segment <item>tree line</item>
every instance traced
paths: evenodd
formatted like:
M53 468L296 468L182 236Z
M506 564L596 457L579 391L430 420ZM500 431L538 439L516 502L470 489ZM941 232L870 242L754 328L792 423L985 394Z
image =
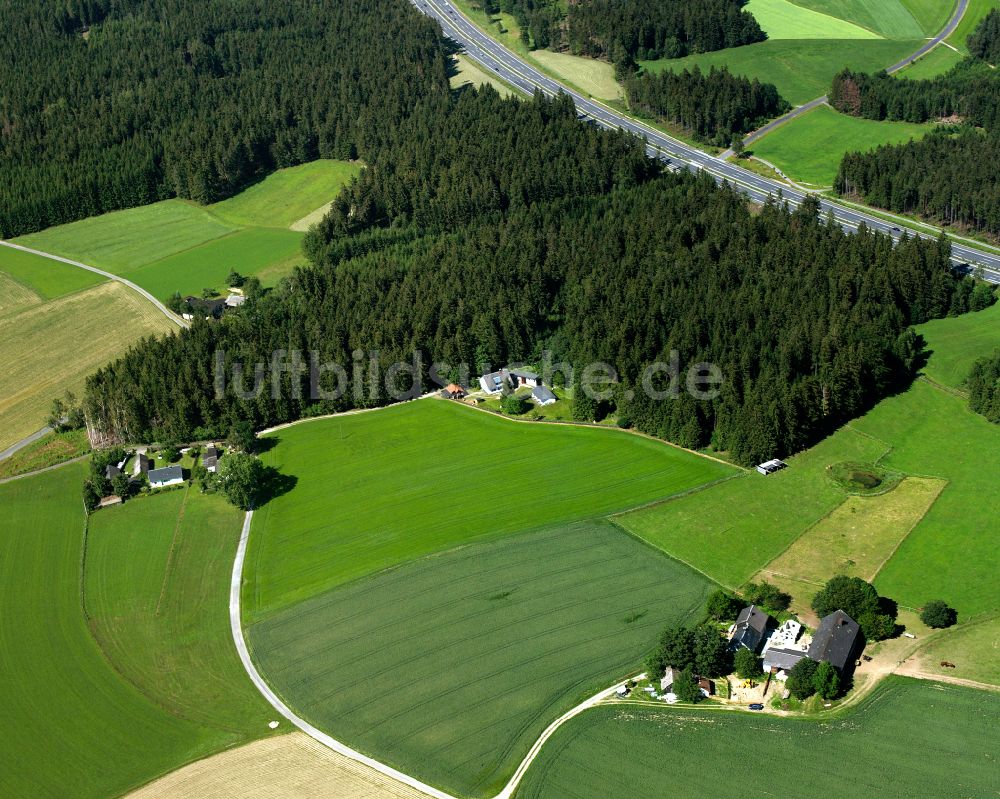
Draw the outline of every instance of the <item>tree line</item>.
M630 110L679 125L700 141L719 146L728 146L736 138L759 127L767 121L789 110L791 106L780 95L775 85L732 75L727 68L713 68L706 74L696 66L691 71L685 69L679 73L668 71L657 73L646 72L626 78L624 86Z
M435 24L405 2L288 0L282 3L220 0L39 0L29 3L0 0L5 22L0 35L4 55L0 65L0 236L9 237L92 215L176 196L207 204L233 194L269 171L322 157L350 159L365 155L373 135L400 124L415 103L449 92L445 48ZM386 47L386 31L392 31L392 47Z
M627 169L609 192L597 180L590 196L576 195L577 178L566 178L563 196L516 204L434 232L382 239L384 244L345 258L343 242L353 237L343 224L325 224L313 239L316 267L300 269L278 289L246 303L242 313L143 344L90 378L85 395L90 423L122 441L216 436L243 417L259 428L307 415L390 401L386 387L368 393L369 374L356 371L355 350L370 353L381 369L421 352L426 359L481 368L537 359L544 349L572 364L606 361L619 372L611 407L639 430L690 447L714 446L746 464L808 446L910 379L921 344L909 325L968 309L975 282L955 279L950 269L948 243L905 239L895 248L888 237L864 229L852 236L818 218L815 202L793 212L774 202L752 213L743 197L703 176L671 175L640 182ZM249 398L215 391L213 362L217 351L225 352L227 370L235 362L246 364L246 376L278 350L302 350L344 367L349 391L334 399L309 399L309 375L282 371L276 397L269 389ZM651 362L670 362L674 352L683 365L712 361L725 375L719 396L705 401L671 389L671 378L662 373L643 386L644 371ZM536 129L540 141L520 141L525 161L546 150L545 137L563 137L558 101L534 99L551 122ZM374 197L398 184L389 155L367 179ZM494 122L463 132L473 138L501 128L508 109L485 90L482 102L495 111ZM598 153L618 136L578 124L586 132L583 147ZM441 169L433 141L417 151ZM397 224L413 226L415 217L404 211ZM421 388L432 387L424 369Z
M682 57L692 53L708 52L762 41L767 37L751 13L743 9L748 0L700 0L694 3L683 0L586 0L565 4L559 0L483 0L483 7L489 13L504 12L514 15L520 29L521 40L526 46L536 49L568 50L575 54L606 59L619 66L634 65L635 61Z
M958 225L1000 237L1000 195L996 192L1000 171L1000 78L994 68L1000 48L1000 11L993 10L967 40L972 55L941 76L926 80L895 79L883 72L872 75L845 70L835 76L829 95L831 106L844 113L876 120L902 120L921 123L936 119L952 122L919 141L881 147L865 153L846 153L834 185L840 194L857 196L869 204L901 213L916 214L945 225Z
M971 410L982 415L991 422L1000 425L1000 350L975 362L967 379L967 386L969 394L969 406Z

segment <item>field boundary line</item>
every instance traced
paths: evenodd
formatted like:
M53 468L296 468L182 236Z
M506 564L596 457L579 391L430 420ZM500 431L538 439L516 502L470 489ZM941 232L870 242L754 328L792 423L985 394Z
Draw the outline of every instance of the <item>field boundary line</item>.
M172 312L149 292L130 280L102 269L77 261L40 250L35 249L4 240L0 240L0 246L6 247L35 255L82 269L105 277L111 280L122 284L139 294L150 302L165 316L172 322L182 328L188 328L189 324Z
M922 514L915 521L906 532L896 543L889 554L885 557L872 574L868 582L873 583L889 561L893 558L903 544L931 510L936 503L943 492L952 481L941 478L918 477L914 479L935 480L940 482L938 489Z

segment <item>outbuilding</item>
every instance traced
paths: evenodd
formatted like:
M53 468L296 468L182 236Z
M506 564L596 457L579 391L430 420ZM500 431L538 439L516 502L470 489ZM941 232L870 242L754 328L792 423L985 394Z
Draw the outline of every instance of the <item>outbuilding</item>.
M756 469L759 473L766 476L785 468L787 464L779 459L773 459L757 465Z
M822 619L819 627L814 635L808 651L809 657L817 661L825 661L830 663L842 674L848 673L852 670L854 663L864 646L864 637L857 622L842 610L837 610Z
M537 386L532 389L531 395L534 401L540 406L546 406L555 403L558 399L552 390L544 386Z
M751 605L741 611L734 626L730 640L730 648L735 651L741 648L746 648L756 653L759 652L767 636L768 630L773 627L774 621L770 615L755 605Z

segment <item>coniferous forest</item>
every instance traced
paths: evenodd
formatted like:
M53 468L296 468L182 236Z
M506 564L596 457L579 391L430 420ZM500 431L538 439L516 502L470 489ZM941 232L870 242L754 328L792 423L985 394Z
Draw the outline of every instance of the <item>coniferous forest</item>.
M696 65L694 70L677 73L666 71L656 74L647 72L627 78L624 85L630 108L635 112L679 125L700 141L720 146L728 146L736 136L755 130L766 122L790 109L790 105L780 96L775 85L732 75L727 68L712 68L706 75Z
M975 363L967 380L970 409L982 415L993 423L1000 424L1000 350L991 356L980 359Z
M379 132L400 124L415 105L448 92L446 56L435 25L405 2L372 0L346 2L195 0L91 0L68 3L63 0L0 0L3 19L0 41L0 236L6 238L92 215L176 196L206 203L230 196L263 173L320 157L353 159L366 152ZM386 31L393 31L392 46L386 46Z
M620 380L608 405L640 430L692 447L712 443L745 463L806 447L911 378L921 345L909 326L983 302L971 279L957 280L949 269L947 244L906 239L894 249L890 238L863 230L855 237L817 218L817 206L750 208L743 197L703 176L663 175L637 139L580 123L568 98L504 100L491 88L453 93L447 87L446 48L435 28L403 0L255 2L251 0L97 0L83 5L46 2L11 12L40 38L46 58L8 55L4 75L15 88L2 99L4 234L175 194L203 201L223 196L270 169L318 156L362 156L368 166L306 239L311 262L269 292L254 292L238 312L138 346L88 379L86 406L90 426L122 441L174 440L223 434L242 418L260 427L310 414L389 401L385 388L369 397L370 368L358 369L358 350L382 367L414 357L481 367L536 359L543 350L577 366L599 359L616 367ZM283 391L216 393L216 353L244 366L243 388L276 351L310 351L345 368L347 391L335 399L310 399L309 374L282 371ZM698 401L684 391L654 401L638 384L647 364L676 360L682 365L713 362L725 377L719 396Z
M869 204L901 213L916 214L942 224L961 226L1000 237L1000 113L1000 75L994 67L1000 48L1000 10L994 10L983 20L968 40L971 56L940 77L927 80L909 80L890 77L884 73L872 75L845 70L836 76L829 96L831 105L841 112L876 120L903 120L911 122L946 121L946 125L919 141L880 147L870 152L845 154L834 186L840 194L858 196Z

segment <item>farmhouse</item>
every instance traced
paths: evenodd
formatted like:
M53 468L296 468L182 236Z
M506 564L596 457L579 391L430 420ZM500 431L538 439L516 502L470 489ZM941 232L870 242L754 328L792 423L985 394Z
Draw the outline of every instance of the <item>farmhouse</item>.
M771 474L787 466L787 464L782 461L777 459L773 459L760 464L755 468L759 473L766 476Z
M441 397L448 399L463 399L468 393L463 387L452 382L441 391Z
M506 388L515 389L522 387L537 387L542 385L541 379L536 373L523 369L511 369L505 368L482 376L479 380L481 389L488 394L499 394Z
M864 644L864 638L857 623L844 610L837 610L822 619L819 627L814 636L808 651L809 657L815 660L830 662L841 674L850 672Z
M768 629L774 625L771 616L753 604L743 609L737 618L730 637L730 648L736 650L742 647L749 649L754 652L759 652L765 640Z
M183 482L183 473L182 468L178 465L174 465L156 469L149 470L148 475L149 482L151 487L156 488L179 484Z
M789 672L793 666L808 655L805 651L796 649L776 647L771 647L764 652L763 659L763 667L765 672L774 671L779 672Z
M532 399L540 406L545 406L553 404L557 401L557 397L548 387L542 386L537 386L532 389Z
M510 378L515 388L522 386L538 387L542 385L541 379L536 373L522 369L514 369L509 372Z
M217 471L218 466L219 450L213 445L209 445L204 452L202 459L202 466L209 472L213 473Z
M150 461L148 457L143 451L137 454L134 467L134 475L136 476L148 474L149 470Z
M502 392L507 382L506 370L501 370L481 376L479 380L482 390L489 394L497 394Z

